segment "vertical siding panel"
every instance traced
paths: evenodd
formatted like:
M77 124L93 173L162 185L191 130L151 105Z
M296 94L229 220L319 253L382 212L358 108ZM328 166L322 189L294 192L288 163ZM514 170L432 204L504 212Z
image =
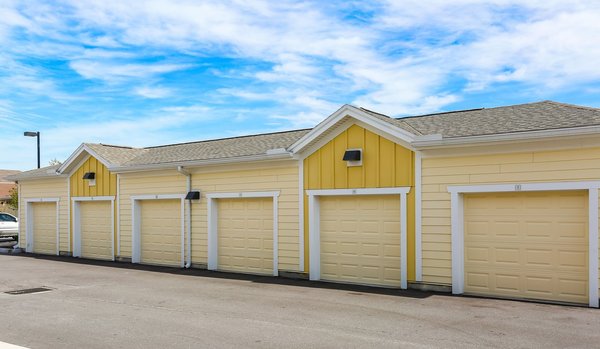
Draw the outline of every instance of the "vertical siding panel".
M321 188L328 189L334 188L334 147L333 142L329 142L324 146L320 149L321 162L320 160L321 170Z
M89 166L89 172L94 172L96 176L97 177L98 177L97 164L97 160L94 158L90 158ZM88 180L89 194L91 196L97 196L98 182L100 182L102 178L96 178L96 185L92 186L89 186L89 182Z
M311 155L308 159L309 176L308 177L308 188L311 189L319 188L320 186L321 169L320 162L320 152L318 151Z
M341 160L347 147L347 131L345 131L333 140L334 144L334 158L335 162L334 171L334 184L336 189L347 188L348 184L348 170L347 166L345 162Z
M409 150L399 145L395 145L395 159L396 167L395 182L396 186L407 186L411 185L412 181L412 151Z
M379 187L379 174L381 167L391 166L390 164L386 164L380 161L379 156L379 136L369 131L365 131L365 145L363 155L363 162L365 187Z
M348 130L348 148L360 148L364 149L364 129L356 125L352 125ZM348 186L352 188L357 188L364 187L363 174L363 166L356 166L352 167L348 167Z
M380 152L380 157L381 168L379 172L379 182L381 187L393 187L395 183L395 157L394 152L395 144L389 140L382 137L379 138Z
M117 189L117 185L116 174L110 174L110 186L109 195L116 195ZM107 172L109 171L107 170L106 170Z

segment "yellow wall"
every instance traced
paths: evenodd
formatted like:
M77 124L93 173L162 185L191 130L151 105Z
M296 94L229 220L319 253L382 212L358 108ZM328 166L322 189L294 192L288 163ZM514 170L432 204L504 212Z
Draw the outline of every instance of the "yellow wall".
M116 175L109 172L107 168L99 161L95 158L90 156L70 177L71 197L94 196L116 196ZM84 180L83 177L86 172L95 172L96 184L95 186L89 186L88 180Z
M284 161L259 164L247 164L225 165L192 169L186 169L192 173L192 189L201 191L201 200L192 202L192 264L207 264L207 203L205 194L214 192L281 191L278 199L279 211L279 270L299 271L299 250L298 231L299 227L298 182L298 166L296 161ZM131 196L149 194L185 194L187 189L186 177L174 170L163 170L159 171L120 174L120 199L121 256L131 257Z
M41 179L20 181L20 208L19 213L20 247L25 248L26 244L26 207L25 200L33 198L59 198L59 236L60 242L59 251L69 251L68 240L68 227L69 223L68 212L69 205L68 192L68 185L67 178L52 178L50 179Z
M131 242L132 232L132 210L131 195L158 194L186 194L186 177L174 170L166 170L119 174L120 178L120 190L119 194L120 208L120 236L121 252L120 256L125 257L131 257L132 253L132 246Z
M116 174L111 173L101 162L92 156L91 156L69 177L70 185L71 197L107 196L116 196L117 188L117 183ZM89 186L89 180L84 180L83 177L86 172L95 172L95 186ZM73 240L73 218L71 215L71 243ZM116 245L117 234L116 223L116 217L115 219L114 240ZM115 213L114 218L117 214L117 205L114 206Z
M298 163L294 161L284 161L259 164L240 164L193 170L193 188L201 191L202 200L193 203L193 210L192 225L193 229L192 246L192 257L194 263L207 263L207 208L205 194L212 192L270 191L281 191L278 200L278 252L279 270L294 271L299 271L299 212Z
M422 163L422 235L423 281L432 283L451 284L451 252L450 195L447 191L447 185L542 182L598 180L600 176L600 147L557 151L536 151L506 154L435 158L423 158Z
M304 189L332 189L393 187L408 186L413 187L408 195L407 220L408 234L407 238L408 248L408 279L412 281L415 277L414 250L415 213L414 172L414 152L357 125L353 125L309 156L304 161ZM342 160L345 150L352 148L363 148L363 166L348 167L346 162ZM305 270L309 270L308 261L308 244L305 244ZM308 214L305 215L305 241L308 241ZM304 212L308 212L308 200L305 194L304 203Z

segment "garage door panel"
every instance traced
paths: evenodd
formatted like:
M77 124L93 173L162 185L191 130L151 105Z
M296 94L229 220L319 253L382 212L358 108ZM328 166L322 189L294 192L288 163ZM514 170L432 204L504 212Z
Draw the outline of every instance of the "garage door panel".
M321 279L326 280L375 285L392 286L400 286L400 199L396 196L379 196L337 197L320 197Z
M144 200L140 201L141 221L140 237L141 243L141 262L146 264L176 266L181 265L181 201L177 199L169 199L165 200Z
M222 270L258 274L266 274L271 275L273 271L273 198L250 198L218 199L218 268Z
M550 192L465 195L465 292L513 297L583 303L587 303L588 252L587 247L587 196L585 191L573 192ZM507 203L517 205L511 210L506 207Z
M56 254L56 237L57 231L56 202L48 202L44 203L32 203L33 217L33 253L50 254Z
M111 201L93 201L89 202L79 202L81 253L81 257L95 259L112 260L113 256L113 241L112 236L113 232L111 208Z

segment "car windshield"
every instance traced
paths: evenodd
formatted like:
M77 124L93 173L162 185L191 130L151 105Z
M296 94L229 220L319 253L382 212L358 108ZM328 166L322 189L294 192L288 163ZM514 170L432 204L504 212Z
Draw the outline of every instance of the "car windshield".
M0 221L9 222L17 222L16 218L13 217L9 215L5 214L0 214Z

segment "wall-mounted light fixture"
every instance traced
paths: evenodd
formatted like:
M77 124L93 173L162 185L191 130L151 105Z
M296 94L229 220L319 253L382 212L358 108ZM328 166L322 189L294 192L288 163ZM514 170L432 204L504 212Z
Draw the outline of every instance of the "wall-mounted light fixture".
M96 182L95 176L95 172L87 172L83 175L83 179L86 180L88 180L88 185L91 186L95 186Z
M344 159L342 160L347 162L347 166L361 166L362 164L362 149L347 149L344 154L343 158Z
M198 191L192 191L188 192L185 198L187 200L199 200L200 198L200 192Z

